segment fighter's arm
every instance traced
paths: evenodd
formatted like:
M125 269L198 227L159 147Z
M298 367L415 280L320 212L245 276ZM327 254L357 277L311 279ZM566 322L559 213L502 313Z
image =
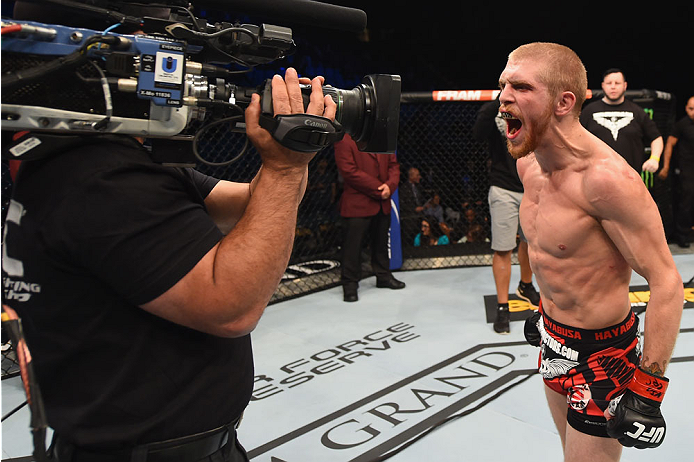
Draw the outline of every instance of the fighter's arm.
M258 95L254 95L246 113L247 133L262 157L263 166L253 183L254 189L238 221L231 231L219 242L180 280L164 293L142 306L145 310L176 323L216 335L231 337L242 336L253 330L285 271L292 248L298 205L305 187L308 163L312 155L290 151L276 143L270 134L259 126L260 105ZM286 74L286 83L278 76L274 77L272 87L275 113L304 113L302 97L296 72L290 68ZM331 98L322 96L321 80L314 79L308 112L334 118L336 107Z
M641 364L642 368L657 375L663 375L671 356L679 329L684 297L682 281L667 245L660 215L656 206L636 172L629 168L608 164L595 166L593 174L585 176L584 191L596 217L609 237L632 268L647 280L650 288L650 299L645 317L643 357Z

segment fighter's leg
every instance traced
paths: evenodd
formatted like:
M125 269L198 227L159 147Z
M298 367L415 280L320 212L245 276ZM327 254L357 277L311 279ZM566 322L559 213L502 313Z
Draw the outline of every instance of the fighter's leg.
M559 434L564 452L564 462L614 462L619 461L621 455L622 447L617 440L610 438L604 438L585 434L578 431L569 425L566 420L567 412L566 396L556 392L545 385L545 392L552 417Z
M594 436L579 432L570 425L565 425L566 429L564 450L565 462L581 462L585 461L596 462L616 462L620 460L622 449L622 445L615 439L611 438Z
M555 391L544 385L545 393L550 411L561 440L562 447L565 451L566 440L565 442L567 422L566 418L567 414L567 405L566 396Z

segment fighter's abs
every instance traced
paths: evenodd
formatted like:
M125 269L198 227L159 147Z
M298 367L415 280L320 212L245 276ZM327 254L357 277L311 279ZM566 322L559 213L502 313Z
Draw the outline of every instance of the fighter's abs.
M624 303L619 294L626 293L617 288L628 288L629 267L605 232L596 218L588 214L574 199L579 195L544 185L540 188L531 188L526 188L520 211L521 225L529 244L530 263L543 293L543 298L563 310L579 309L583 306L603 306L605 302L617 306Z

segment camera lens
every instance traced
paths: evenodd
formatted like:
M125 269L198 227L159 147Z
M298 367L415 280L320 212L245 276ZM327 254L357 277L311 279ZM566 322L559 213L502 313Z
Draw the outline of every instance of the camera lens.
M335 118L343 127L346 132L356 141L364 137L366 119L365 108L370 95L360 86L350 90L344 90L327 85L323 87L323 94L331 96L337 106ZM310 92L310 87L303 92Z
M375 74L365 76L361 84L351 90L340 89L328 85L323 87L323 93L332 97L337 105L336 119L355 141L361 151L379 153L394 153L396 148L399 117L401 85L400 75ZM311 89L310 85L302 88L306 107Z
M399 119L401 87L401 80L399 75L379 74L364 76L361 84L350 90L341 89L327 85L323 87L323 93L332 97L337 105L336 120L355 141L361 151L377 153L394 153L396 149ZM271 80L268 79L259 89L250 89L238 87L235 93L237 104L247 104L250 100L251 93L258 91L261 95L262 113L271 115L273 111L272 101ZM311 85L301 85L304 107L307 108L310 100Z

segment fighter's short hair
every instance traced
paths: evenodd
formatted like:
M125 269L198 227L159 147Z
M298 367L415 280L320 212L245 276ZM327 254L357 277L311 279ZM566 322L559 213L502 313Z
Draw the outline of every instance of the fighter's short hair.
M542 64L539 68L541 81L547 86L552 96L556 96L565 91L571 91L576 97L574 112L577 116L586 98L587 90L587 73L584 65L576 53L566 46L554 43L544 42L535 42L520 46L510 53L509 60L517 60L532 59Z

